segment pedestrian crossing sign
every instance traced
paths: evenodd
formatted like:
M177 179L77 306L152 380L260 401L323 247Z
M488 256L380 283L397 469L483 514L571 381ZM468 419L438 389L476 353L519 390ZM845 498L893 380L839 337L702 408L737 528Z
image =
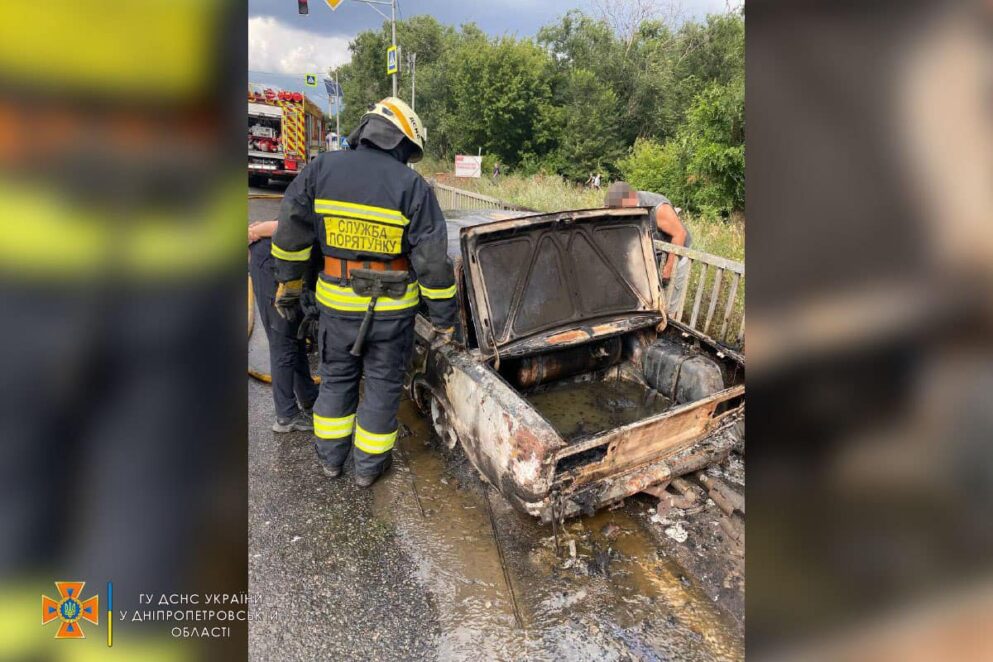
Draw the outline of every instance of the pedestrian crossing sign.
M305 74L305 84L310 87L317 87L318 83L318 76L315 74Z
M398 73L398 67L397 46L390 46L387 51L387 75L392 75Z

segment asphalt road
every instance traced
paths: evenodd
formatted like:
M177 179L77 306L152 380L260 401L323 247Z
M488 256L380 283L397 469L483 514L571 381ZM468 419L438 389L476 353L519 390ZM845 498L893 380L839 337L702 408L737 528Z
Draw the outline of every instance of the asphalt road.
M329 481L317 468L308 434L275 435L270 430L272 411L268 387L253 381L250 387L250 507L249 511L250 593L260 597L260 612L266 617L250 625L250 653L254 660L351 660L430 659L439 626L433 598L416 579L412 563L388 525L373 514L371 494L355 487L350 480Z

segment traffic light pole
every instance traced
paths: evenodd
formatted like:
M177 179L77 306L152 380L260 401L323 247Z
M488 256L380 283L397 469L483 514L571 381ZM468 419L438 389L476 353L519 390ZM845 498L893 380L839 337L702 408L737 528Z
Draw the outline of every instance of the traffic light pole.
M338 81L338 71L336 67L335 72L335 87L336 91L335 110L336 129L337 139L339 150L341 144L340 121L340 105L343 94Z
M391 22L391 46L396 48L396 0L353 0L368 5L378 13L385 18L389 18ZM397 73L391 74L392 84L392 96L397 97ZM389 5L391 9L391 15L387 16L382 10L378 9L375 5ZM399 65L399 56L396 61Z
M416 111L416 53L410 53L408 56L408 61L411 78L411 109Z
M392 18L391 19L392 35L391 43L394 48L396 47L396 0L390 0ZM392 96L397 97L397 73L391 74L392 82ZM397 59L397 64L399 64L399 56Z

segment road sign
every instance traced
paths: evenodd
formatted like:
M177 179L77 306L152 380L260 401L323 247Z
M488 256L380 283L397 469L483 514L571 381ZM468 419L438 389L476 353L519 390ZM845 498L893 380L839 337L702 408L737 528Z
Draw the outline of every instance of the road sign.
M392 75L398 73L398 67L397 46L390 46L387 50L387 75Z
M333 10L334 10L344 1L342 0L325 0L326 4Z
M456 155L455 160L455 177L467 177L480 178L481 174L482 156Z
M305 74L305 84L310 87L318 87L318 76L315 74Z

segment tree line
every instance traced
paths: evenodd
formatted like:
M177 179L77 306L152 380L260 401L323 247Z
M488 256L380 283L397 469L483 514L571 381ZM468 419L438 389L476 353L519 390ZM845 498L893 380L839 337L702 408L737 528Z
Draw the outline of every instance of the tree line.
M573 10L531 38L489 37L472 23L456 27L443 25L430 16L416 16L397 23L397 39L404 53L416 52L416 109L428 129L427 155L448 160L455 154L484 152L487 170L496 159L509 171L554 173L575 181L585 181L592 172L630 181L635 187L666 193L677 205L698 212L725 216L744 207L744 18L739 12L712 16L673 27L659 20L643 20L631 34L619 35L607 22ZM391 83L385 72L385 52L391 36L388 23L381 30L361 32L350 45L352 60L339 71L344 94L343 127L354 127L367 106L390 93ZM410 71L404 66L399 77L401 98L410 99Z

